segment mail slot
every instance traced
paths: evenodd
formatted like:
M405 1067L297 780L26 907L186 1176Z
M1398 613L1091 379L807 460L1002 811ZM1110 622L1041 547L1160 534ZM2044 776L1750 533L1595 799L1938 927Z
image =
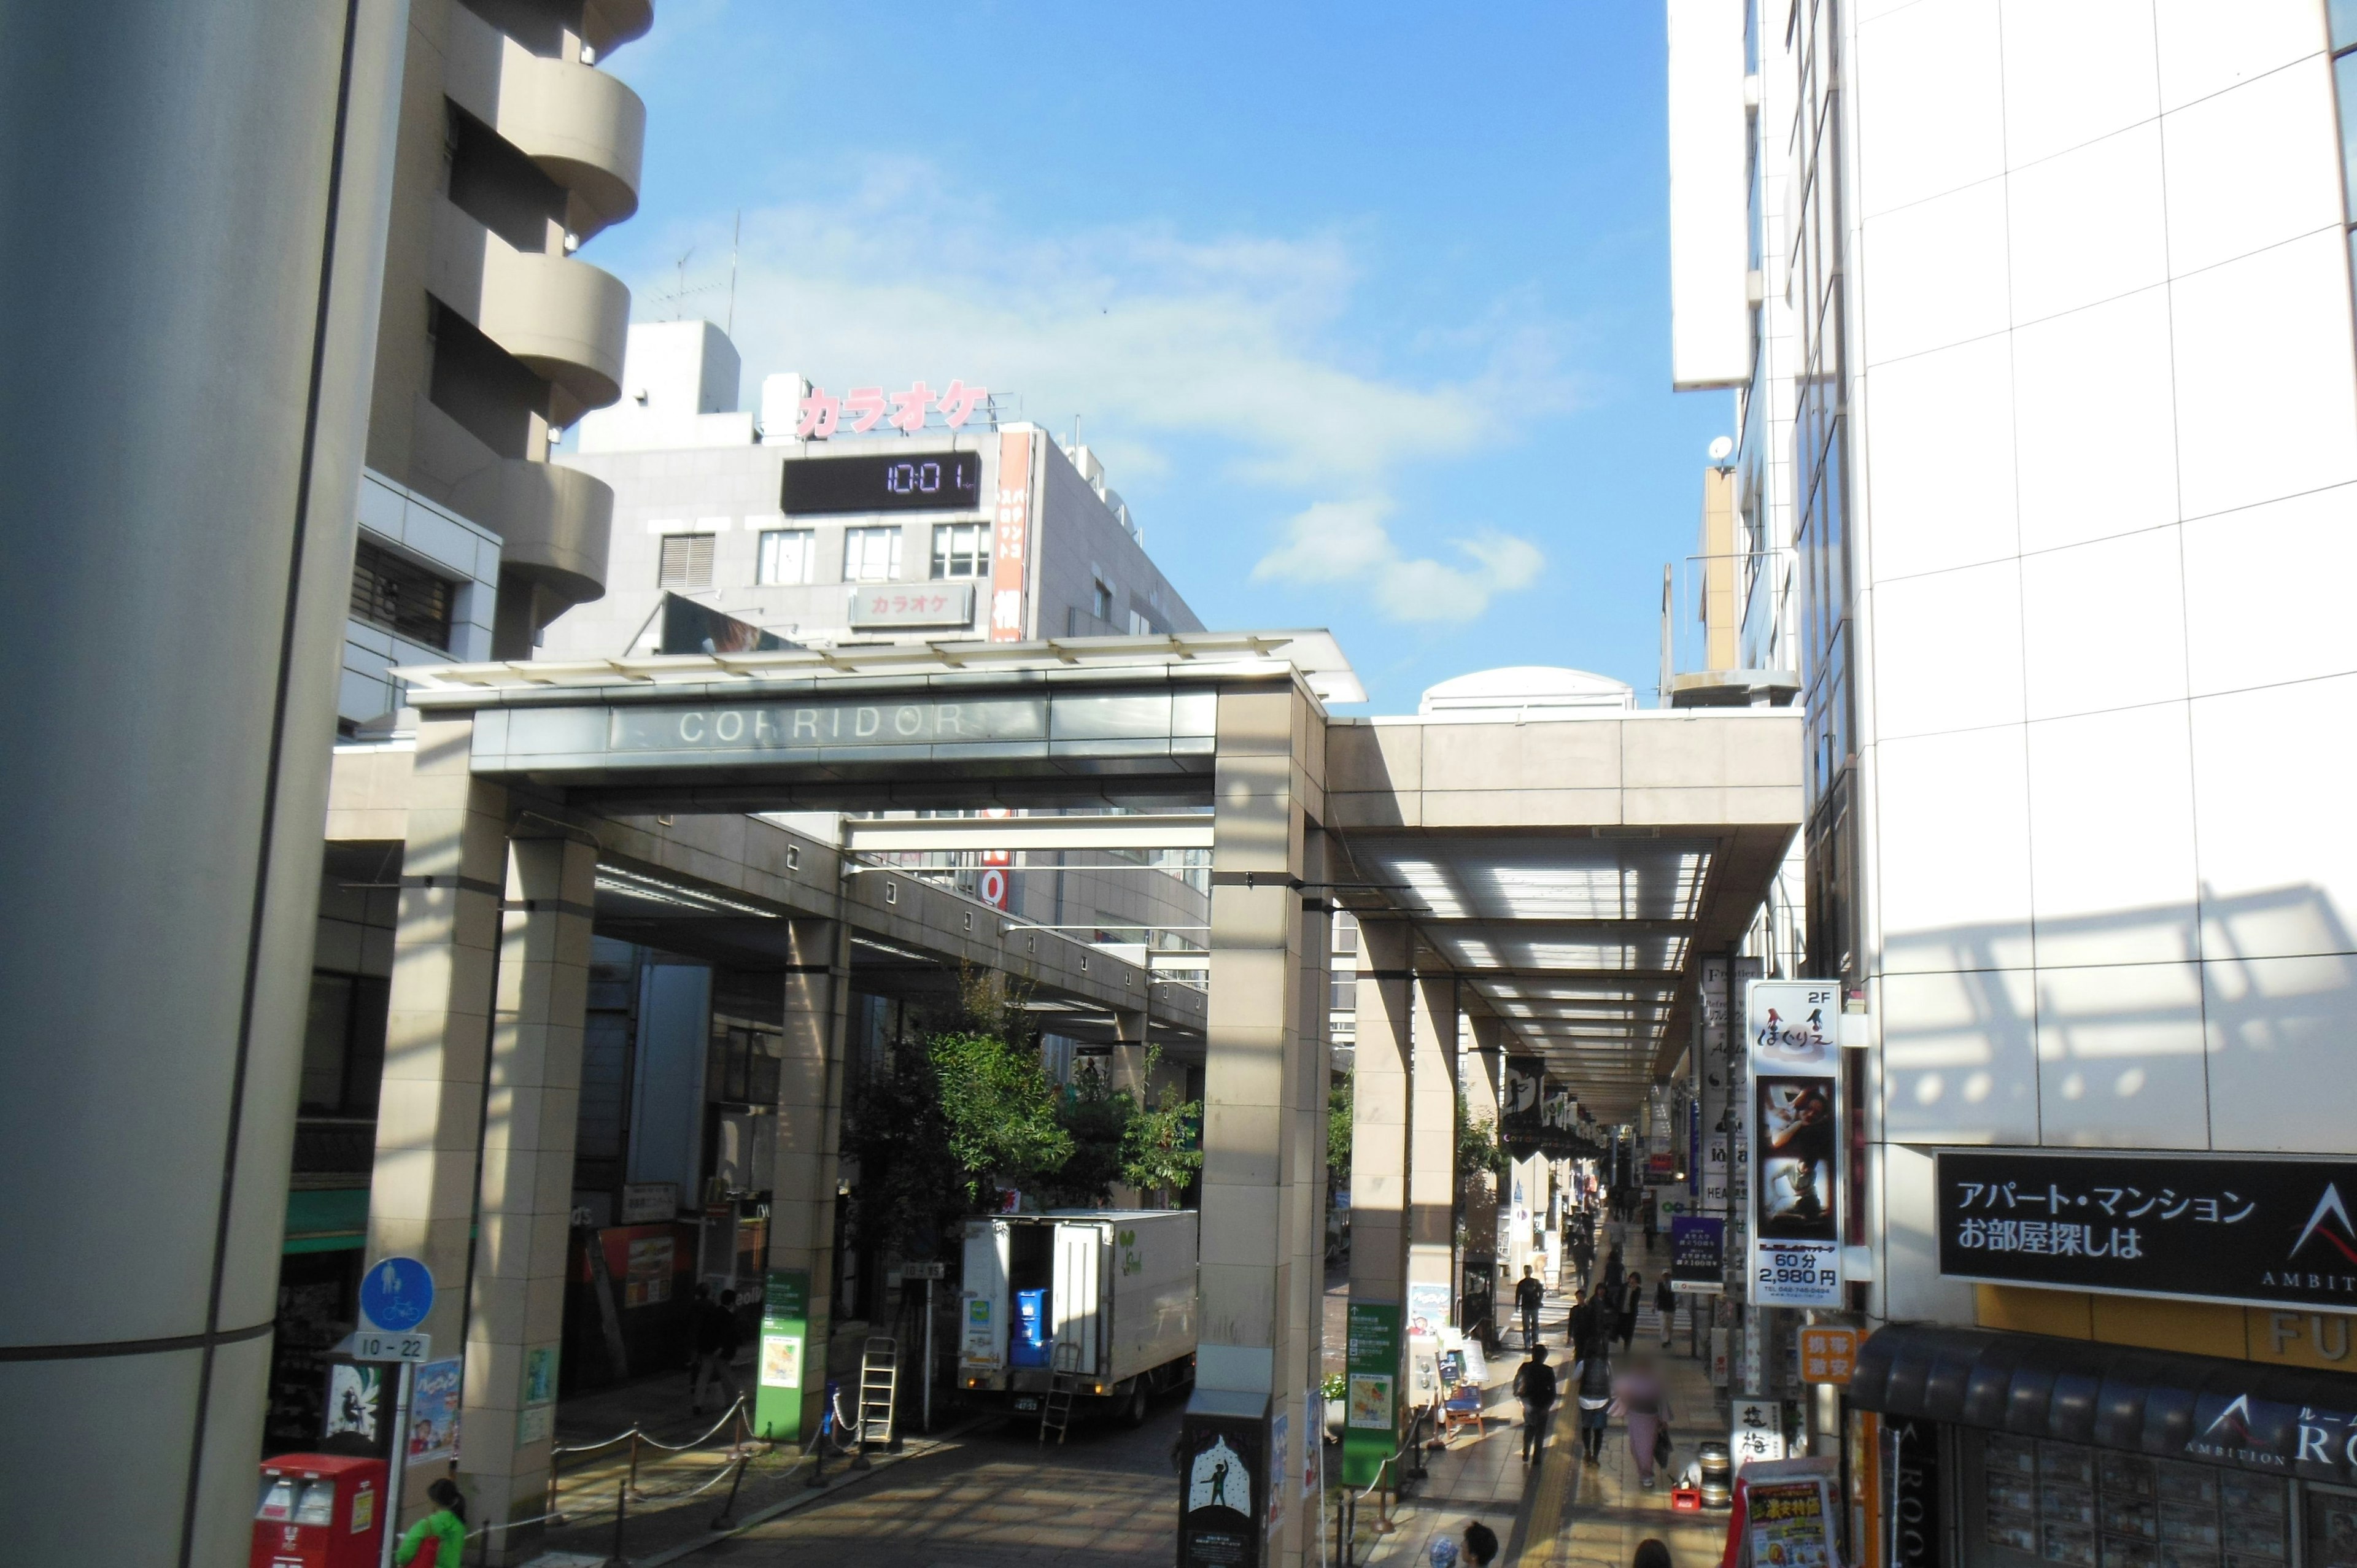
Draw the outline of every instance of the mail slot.
M381 1505L388 1467L381 1458L294 1453L264 1461L248 1568L375 1568L380 1557Z

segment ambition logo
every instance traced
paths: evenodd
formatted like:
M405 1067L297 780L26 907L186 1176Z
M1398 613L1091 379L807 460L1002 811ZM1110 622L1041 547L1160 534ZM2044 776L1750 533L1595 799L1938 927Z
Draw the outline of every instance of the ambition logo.
M2316 1207L2287 1256L2295 1258L2311 1238L2319 1237L2351 1262L2357 1264L2357 1228L2335 1184L2328 1184ZM2338 1221L2338 1232L2321 1228L2329 1218Z

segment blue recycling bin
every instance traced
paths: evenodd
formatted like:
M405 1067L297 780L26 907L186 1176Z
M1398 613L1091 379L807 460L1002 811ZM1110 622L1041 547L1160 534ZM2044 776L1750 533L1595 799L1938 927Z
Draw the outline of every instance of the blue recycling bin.
M1010 1362L1016 1368L1045 1368L1050 1364L1051 1335L1045 1288L1015 1292L1016 1312L1011 1336Z

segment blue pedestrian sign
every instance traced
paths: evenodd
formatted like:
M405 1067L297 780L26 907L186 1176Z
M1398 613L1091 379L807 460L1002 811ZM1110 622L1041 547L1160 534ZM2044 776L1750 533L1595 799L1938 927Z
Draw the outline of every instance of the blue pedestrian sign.
M388 1333L401 1334L415 1327L430 1312L436 1294L432 1275L424 1263L408 1257L388 1257L371 1265L363 1279L359 1301L365 1323Z

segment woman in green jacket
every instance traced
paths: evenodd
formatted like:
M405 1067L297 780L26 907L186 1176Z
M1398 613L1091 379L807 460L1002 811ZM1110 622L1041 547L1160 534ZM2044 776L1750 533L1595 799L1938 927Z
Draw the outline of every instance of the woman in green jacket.
M416 1561L428 1539L436 1542L434 1553L427 1560L436 1568L459 1568L466 1541L465 1501L457 1487L447 1477L434 1482L427 1487L427 1498L436 1505L434 1510L411 1527L395 1551L393 1562L404 1568Z

